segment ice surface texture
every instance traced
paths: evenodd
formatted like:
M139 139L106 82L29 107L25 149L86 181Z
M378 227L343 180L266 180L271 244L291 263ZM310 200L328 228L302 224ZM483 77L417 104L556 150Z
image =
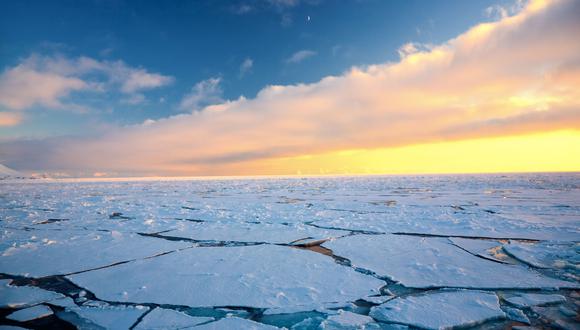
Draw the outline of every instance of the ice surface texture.
M229 306L242 306L267 308L306 305L316 303L351 301L375 292L386 283L373 277L358 273L349 268L338 265L330 258L313 252L287 247L259 245L244 247L214 247L190 249L150 259L136 261L113 267L70 276L71 280L78 285L89 289L100 298L111 301L127 301L134 302L182 305L194 307Z
M534 271L518 265L507 265L479 258L449 243L447 239L439 238L422 238L394 235L376 235L370 236L356 235L325 243L324 246L330 249L337 255L349 259L353 266L363 268L412 288L434 288L443 287L493 289L504 288L540 289L561 288L579 288L579 284L555 279L544 276Z
M158 326L179 327L271 329L275 326L292 329L327 328L405 328L418 313L426 313L425 326L482 322L500 314L494 292L501 288L502 308L513 319L528 319L536 325L541 317L565 324L575 317L574 306L580 304L577 291L560 289L579 287L580 197L580 174L532 175L471 175L366 177L84 182L0 181L0 279L0 304L7 315L32 306L48 306L56 313L48 319L112 328L111 319L125 327L154 328ZM372 306L376 312L387 306L401 306L399 323L380 323L367 315ZM462 312L439 317L425 307L434 302ZM460 304L467 296L490 305ZM446 291L439 288L464 288L481 291ZM506 319L495 324L501 327L513 322Z
M438 329L471 326L483 323L489 320L506 318L500 307L497 296L493 293L478 291L461 291L445 291L394 299L371 309L370 315L374 318L381 321L396 323L429 329Z

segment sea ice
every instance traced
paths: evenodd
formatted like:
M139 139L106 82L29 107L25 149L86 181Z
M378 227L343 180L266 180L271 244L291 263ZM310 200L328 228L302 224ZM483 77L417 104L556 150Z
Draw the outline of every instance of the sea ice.
M231 306L242 306L267 308L322 304L333 302L349 302L376 292L385 283L371 276L361 274L349 268L337 264L330 258L317 253L288 247L264 245L241 247L217 247L195 248L145 260L140 260L116 266L75 275L68 276L74 283L95 293L97 297L110 301L183 305L194 307Z
M48 307L44 305L39 305L31 307L19 310L8 315L6 318L12 320L20 322L25 322L49 316L53 314L52 310Z
M492 320L502 319L506 316L500 308L497 296L493 293L478 291L461 291L443 291L423 294L415 296L399 297L389 301L384 304L371 308L370 316L380 321L403 324L420 328L431 329L436 329L472 326Z
M489 251L489 250L497 247L501 247L502 244L496 241L477 239L467 239L463 238L451 237L449 239L451 243L475 255L488 259L503 262L503 261L494 257Z
M556 294L546 294L524 293L517 293L504 296L503 299L509 303L520 308L524 308L534 306L541 306L545 305L556 304L566 302L566 298L564 296Z
M541 268L566 269L572 271L575 275L580 275L579 268L580 270L580 243L576 242L568 242L548 241L536 243L520 243L511 241L510 244L503 245L503 248L508 254L521 261L534 267Z
M0 256L0 273L37 277L42 277L52 275L61 275L73 273L110 265L119 262L142 258L192 245L190 243L169 241L139 236L140 235L115 232L110 233L106 232L93 233L49 231L41 231L27 232L21 231L20 235L25 235L30 239L25 243L6 249Z
M132 325L136 323L140 316L148 310L148 307L140 306L136 307L116 306L112 307L74 307L68 308L65 310L73 312L80 317L106 329L116 330L129 329Z
M223 330L227 329L246 330L271 330L280 329L280 328L273 326L260 323L245 319L234 317L226 317L214 322L209 323L193 327L194 329L203 330Z
M326 320L321 323L320 327L321 329L336 330L342 329L343 330L348 330L365 329L365 325L374 321L371 317L350 312L341 310L337 315L333 315L329 316Z
M334 254L349 259L353 266L369 270L377 274L398 282L407 287L414 288L436 288L440 287L496 289L501 288L535 288L539 289L564 288L579 288L579 284L550 278L533 271L517 265L507 265L485 260L474 256L449 243L446 239L436 238L426 238L395 235L355 235L327 242L322 245L332 250Z
M142 330L153 329L182 329L209 322L215 319L211 317L197 317L188 315L184 313L173 310L160 308L155 308L142 319L134 329Z
M36 287L24 286L13 286L6 284L6 281L0 285L0 308L19 308L36 305L45 302L65 297L62 294L41 289Z

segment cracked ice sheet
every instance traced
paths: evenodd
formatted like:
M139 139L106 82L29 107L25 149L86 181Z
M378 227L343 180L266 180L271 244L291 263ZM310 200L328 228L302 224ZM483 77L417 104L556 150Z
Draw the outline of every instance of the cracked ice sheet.
M502 246L502 244L496 241L484 240L478 239L474 239L456 238L452 237L448 240L453 244L460 247L473 254L485 258L501 262L505 262L501 260L496 258L488 251L491 249Z
M299 240L308 238L317 240L343 236L347 233L343 231L321 229L310 226L298 224L294 225L286 225L262 223L258 224L229 222L231 223L221 223L196 223L182 224L179 229L162 233L163 236L183 237L196 240L219 241L254 242L265 242L279 244L287 244L292 242L301 243Z
M56 299L64 298L65 296L59 293L49 291L34 287L24 286L12 286L7 284L11 281L9 280L0 280L0 308L19 308L36 305L38 304Z
M86 288L102 299L112 301L182 305L194 307L239 306L266 308L321 304L336 302L349 302L376 292L386 283L373 277L356 272L352 269L337 264L329 257L312 252L288 247L260 245L246 247L194 248L146 260L140 260L117 266L67 277L79 286Z
M382 233L409 233L433 235L502 238L544 239L577 240L580 236L579 226L564 226L546 225L508 219L500 215L488 213L480 210L476 211L455 211L452 207L436 206L399 206L390 208L382 213L365 213L361 214L348 212L329 210L324 210L317 213L317 218L323 219L312 222L314 225L327 228L377 232Z
M441 238L427 238L392 235L357 235L326 242L322 245L333 251L335 255L349 259L354 267L359 267L389 278L411 288L435 288L442 287L491 289L508 288L532 289L579 288L579 284L550 278L521 266L502 264L482 259L474 256L449 243L447 239Z
M8 315L6 318L15 321L24 322L41 318L43 318L54 314L49 307L42 305L36 305L38 306L31 307L24 309L19 310Z
M184 313L173 310L160 308L155 308L142 319L134 329L138 330L157 329L182 329L209 322L215 319L212 317L201 317L191 316Z
M185 242L173 242L131 234L116 232L97 232L33 231L12 231L12 235L8 236L12 243L9 240L0 255L0 273L33 277L68 274L105 266L119 262L146 257L186 247L192 245ZM7 244L12 246L6 248Z
M209 323L202 325L196 326L192 329L204 330L222 330L226 329L247 330L270 330L281 329L272 325L268 325L245 319L234 317L227 317L217 321Z
M517 293L515 294L510 294L503 297L507 302L517 307L524 308L535 306L539 306L555 304L566 302L566 298L564 296L556 294L545 294L523 293Z
M580 266L580 243L574 242L564 242L550 241L535 243L520 243L511 241L510 244L503 245L503 248L508 254L521 261L532 266L540 268L567 269L576 275L580 276L578 269Z
M490 292L461 290L459 291L444 291L404 297L391 300L382 305L371 308L370 316L380 321L403 324L426 329L439 329L472 326L493 320L505 318L505 314L500 308L499 301L496 295Z
M110 306L106 307L74 307L68 308L65 310L73 312L83 319L90 321L90 322L106 329L128 329L150 308L143 306L132 307L124 306Z

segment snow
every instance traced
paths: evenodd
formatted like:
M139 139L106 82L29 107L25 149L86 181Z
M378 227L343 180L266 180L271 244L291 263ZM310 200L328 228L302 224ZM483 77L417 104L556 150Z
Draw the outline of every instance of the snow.
M520 308L524 308L534 306L541 306L566 302L566 298L564 296L556 294L546 294L524 293L511 294L502 298L512 305Z
M65 310L73 312L78 315L78 316L106 329L114 330L129 329L139 318L144 313L149 309L143 306L135 307L125 307L121 306L117 307L110 306L112 307L76 307L68 308Z
M450 244L447 239L392 235L377 235L369 236L357 235L339 239L325 243L324 246L332 250L336 255L349 259L353 266L369 270L379 275L396 281L407 287L416 288L437 288L441 287L493 289L504 288L548 289L553 288L579 288L579 284L550 278L521 266L501 264L476 257Z
M366 324L370 323L374 321L371 317L354 313L347 311L339 311L338 315L332 315L328 317L325 321L323 321L320 327L321 329L334 330L342 329L347 330L364 329Z
M578 271L580 268L580 243L576 242L545 241L537 243L525 243L511 242L503 247L508 254L521 261L534 267L541 268L567 269L574 272L576 275L580 275Z
M168 309L159 308L155 308L144 317L141 321L134 329L144 330L149 329L182 329L209 322L215 319L211 317L198 317L190 316L184 313Z
M52 310L48 307L43 305L39 305L27 308L19 310L8 315L5 317L8 319L20 322L24 322L41 318L49 316L53 314Z
M174 242L144 237L134 234L111 232L90 233L59 231L18 231L14 230L9 233L18 238L18 243L4 250L0 256L0 273L37 277L75 273L121 262L150 256L192 245L184 242Z
M487 321L505 318L505 314L500 308L497 296L493 293L481 291L440 291L442 292L429 293L416 296L410 296L391 300L382 305L371 308L370 316L380 321L402 324L421 328L434 329L471 326L483 323Z
M452 237L448 240L453 244L475 255L488 259L503 262L501 259L496 258L493 254L489 252L492 249L503 246L502 244L496 241L490 240L473 239L469 239L454 237Z
M228 318L224 318L217 321L194 327L194 329L203 330L221 330L225 329L248 330L271 330L280 329L277 327L260 323L245 319L234 317L230 317Z
M24 286L11 286L6 283L9 281L4 281L4 283L0 283L0 308L19 308L36 305L45 302L60 298L65 298L62 294L41 289L36 287Z
M435 288L508 289L506 297L519 296L526 290L549 289L551 294L571 296L561 288L579 288L580 196L580 176L576 174L421 176L191 180L185 179L116 181L0 180L0 276L47 288L56 288L68 296L34 287L8 287L9 280L0 280L0 305L14 310L41 304L98 315L139 315L131 318L135 323L143 311L130 307L141 302L162 304L143 317L143 322L166 321L179 314L180 318L237 316L283 327L301 329L327 324L341 309L364 317L371 305L396 303ZM564 323L577 298L568 298L568 302L557 306L531 307ZM365 328L405 328L404 324L368 322ZM71 312L57 312L80 327L88 323ZM518 309L507 303L502 308L515 319ZM232 322L248 324L249 320L224 319L211 323L218 324ZM81 288L75 288L55 275L65 275ZM100 298L128 304L114 307ZM526 308L532 325L540 320ZM353 304L360 299L368 303Z
M132 262L109 268L68 276L76 284L88 289L102 299L110 301L128 301L133 302L184 305L192 307L225 306L244 306L265 308L321 304L328 302L347 302L374 293L384 282L335 263L328 257L312 252L288 247L259 245L243 247L220 247L194 248L154 258Z

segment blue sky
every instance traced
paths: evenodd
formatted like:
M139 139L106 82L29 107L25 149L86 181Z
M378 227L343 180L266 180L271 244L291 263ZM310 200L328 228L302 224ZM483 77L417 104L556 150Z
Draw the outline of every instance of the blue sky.
M372 0L239 0L233 1L7 1L0 4L0 164L28 173L48 173L53 176L232 175L318 173L424 173L502 171L577 170L580 156L569 149L580 137L580 65L580 45L576 40L580 25L580 2L572 0L386 1ZM502 167L477 150L498 150L497 139L517 137L519 143L503 143ZM463 142L482 140L466 150L475 154L467 156ZM409 152L395 153L396 148L411 148ZM415 164L430 165L418 169Z
M61 100L74 104L89 107L91 111L45 111L43 104L32 105L18 125L0 128L2 139L88 134L103 126L121 126L141 123L146 120L172 116L184 111L180 104L195 85L209 79L217 79L213 96L201 101L199 106L222 100L236 99L242 95L251 99L265 86L314 82L328 75L339 75L351 67L399 60L397 49L407 42L437 44L455 36L477 22L491 19L485 10L499 1L325 1L258 0L244 1L3 1L0 13L0 64L5 71L32 55L73 59L83 56L99 61L122 61L128 67L171 77L171 83L145 90L138 97L123 95L110 90L106 93L70 92Z

